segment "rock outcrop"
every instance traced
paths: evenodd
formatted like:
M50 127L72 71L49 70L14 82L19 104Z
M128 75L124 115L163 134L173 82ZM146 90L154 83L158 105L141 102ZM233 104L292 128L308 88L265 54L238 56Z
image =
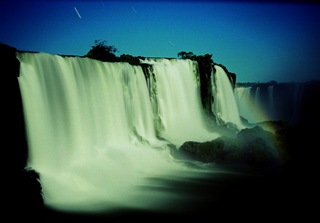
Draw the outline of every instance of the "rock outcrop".
M27 160L28 150L27 142L26 138L24 118L22 106L22 101L18 84L17 78L19 75L19 62L16 58L16 49L12 47L2 44L0 44L0 63L3 73L1 82L5 91L2 107L4 123L3 133L5 134L2 141L3 148L1 154L2 159L5 164L3 168L2 183L4 190L6 202L4 202L5 206L5 213L11 213L10 219L14 219L15 216L21 219L21 213L23 213L25 217L31 217L36 218L35 214L43 207L43 201L41 195L41 187L39 181L39 175L34 171L25 170ZM17 215L14 213L20 213Z
M186 142L178 149L173 152L173 156L179 159L200 161L206 163L213 162L218 164L239 163L251 166L255 168L259 168L264 171L275 170L277 171L281 166L285 160L284 153L280 151L279 144L276 135L271 132L265 130L259 126L254 127L241 130L234 138L224 136L208 142L196 142L190 141Z

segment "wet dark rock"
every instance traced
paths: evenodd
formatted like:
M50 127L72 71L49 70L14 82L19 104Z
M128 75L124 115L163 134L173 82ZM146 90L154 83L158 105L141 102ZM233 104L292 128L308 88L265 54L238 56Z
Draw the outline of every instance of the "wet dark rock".
M277 146L278 145L274 134L265 130L259 126L256 127L244 129L238 133L236 138L233 138L224 136L208 142L195 142L189 141L184 143L174 154L175 157L179 159L200 161L205 163L214 162L219 164L234 163L240 163L265 170L269 170L278 169L281 164L282 157L280 155Z
M41 194L41 188L38 180L39 176L37 173L31 170L26 171L25 167L27 162L28 148L26 137L24 118L20 89L18 83L20 64L16 57L17 50L13 47L0 43L0 64L3 70L2 81L3 87L6 91L3 98L2 105L3 118L4 122L3 130L4 130L2 155L4 162L3 168L2 183L4 195L4 215L9 214L8 218L11 222L16 218L26 220L35 219L36 215L43 206L43 200Z

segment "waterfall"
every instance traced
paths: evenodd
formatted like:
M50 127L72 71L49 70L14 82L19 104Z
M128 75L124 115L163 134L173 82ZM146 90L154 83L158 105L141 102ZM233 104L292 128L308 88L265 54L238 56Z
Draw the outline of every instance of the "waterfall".
M252 106L253 108L252 101L253 101L251 93L252 88L250 87L236 87L235 90L235 94L236 102L238 106L240 116L241 116L247 120L249 122L255 122L255 120L254 116L252 112Z
M142 61L143 63L152 64L155 77L155 83L152 84L156 87L156 99L152 100L156 109L155 114L161 124L162 128L159 135L177 146L179 146L186 141L207 141L218 137L219 134L210 129L207 123L204 111L202 107L200 95L200 88L198 80L197 66L196 62L190 60L164 59L150 59Z
M39 172L43 198L46 205L58 210L90 211L110 210L119 207L157 209L164 202L167 206L166 199L178 196L165 191L145 190L145 187L157 187L159 183L149 179L160 177L164 178L192 176L195 170L174 159L170 152L172 145L179 146L185 141L192 140L201 142L217 138L220 134L209 125L201 104L197 63L190 60L149 60L143 61L151 66L147 75L140 66L133 66L127 63L111 63L77 57L65 57L43 53L34 53L18 52L17 57L20 62L20 73L18 80L22 97L29 151L26 168Z
M227 75L223 69L220 66L216 65L215 66L216 73L212 74L211 79L213 90L212 89L214 100L212 106L212 110L213 114L217 117L218 123L221 123L235 125L238 130L243 128L240 117L233 89L229 79Z
M308 86L308 83L279 83L273 84L267 83L263 83L259 84L255 84L252 86L243 87L245 86L236 87L235 92L236 99L239 109L240 115L252 123L267 121L274 121L281 120L286 121L293 124L297 123L301 117L301 110L303 107L303 97L305 89L305 86Z
M173 199L172 207L183 207L176 204L192 197L167 190L149 189L164 187L163 182L151 179L189 179L209 170L190 167L188 163L176 160L172 155L172 150L177 149L186 141L206 142L220 137L223 131L219 131L219 126L215 125L202 106L198 68L197 62L191 60L169 59L146 59L139 61L146 66L137 66L121 62L113 63L78 57L61 56L44 53L17 52L16 56L20 63L20 73L18 79L22 99L28 147L27 168L39 173L44 203L49 207L60 210L91 212L111 210L118 208L134 208L149 209L168 208L168 200ZM227 75L221 67L216 65L211 77L212 92L213 98L212 111L217 118L218 125L232 126L238 130L242 128L236 97Z
M268 106L270 106L273 100L269 98L271 91L272 90L268 89L268 98L266 99L262 99L261 92L261 90L259 86L253 87L249 86L251 87L236 87L235 92L235 96L237 104L239 108L239 112L242 117L252 124L255 123L262 121L269 120L269 115L263 106L265 101L267 101Z
M261 106L261 102L264 100L261 100L261 93L260 88L258 85L255 90L254 97L254 101L256 106L259 107Z

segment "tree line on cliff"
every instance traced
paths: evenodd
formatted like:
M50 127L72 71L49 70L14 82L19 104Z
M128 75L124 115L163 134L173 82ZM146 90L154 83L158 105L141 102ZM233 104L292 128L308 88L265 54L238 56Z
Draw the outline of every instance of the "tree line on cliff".
M189 59L197 62L199 71L200 79L200 88L202 103L204 107L207 111L210 111L213 98L211 82L210 78L212 72L215 72L215 68L214 65L218 65L223 68L227 75L234 89L236 82L236 74L228 71L228 70L224 65L215 63L212 58L212 54L196 55L192 52L181 51L177 55L179 59ZM142 66L140 59L145 59L145 57L138 56L134 56L127 54L123 54L117 57L115 53L119 50L114 46L108 44L106 40L95 40L94 44L85 56L89 58L99 60L105 62L126 62L132 65L138 65Z
M94 59L106 62L127 62L133 65L141 65L140 60L146 58L138 55L137 57L127 54L123 54L118 57L114 54L119 51L114 45L108 45L106 40L95 40L92 47L85 56ZM236 74L228 71L228 70L224 65L215 63L212 58L212 54L196 55L192 52L181 51L177 55L179 59L188 59L192 60L197 61L200 75L202 75L204 79L208 79L212 71L214 71L214 64L221 66L225 71L228 75L233 85L235 85L236 79Z

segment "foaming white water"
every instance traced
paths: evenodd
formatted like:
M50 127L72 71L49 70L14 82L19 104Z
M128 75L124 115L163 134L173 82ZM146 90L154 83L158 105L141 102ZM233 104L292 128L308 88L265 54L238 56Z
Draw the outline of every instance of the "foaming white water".
M170 153L169 144L179 145L186 140L204 141L213 139L219 135L207 127L201 105L194 63L190 61L166 60L152 62L155 78L148 86L141 67L122 63L105 63L87 58L71 57L64 57L42 53L16 53L20 63L20 75L18 79L22 96L27 132L29 151L27 168L34 169L39 173L44 201L47 206L61 210L84 211L102 211L122 207L153 209L178 195L163 191L145 190L145 188L160 185L148 179L157 177L166 178L178 178L186 175L192 176L195 171L174 160ZM150 88L155 90L153 97L149 95Z
M244 128L241 121L233 89L229 79L222 67L214 65L216 71L211 77L212 86L213 90L214 101L212 105L212 112L217 116L217 121L221 123L228 124L236 125L237 128L240 129Z

